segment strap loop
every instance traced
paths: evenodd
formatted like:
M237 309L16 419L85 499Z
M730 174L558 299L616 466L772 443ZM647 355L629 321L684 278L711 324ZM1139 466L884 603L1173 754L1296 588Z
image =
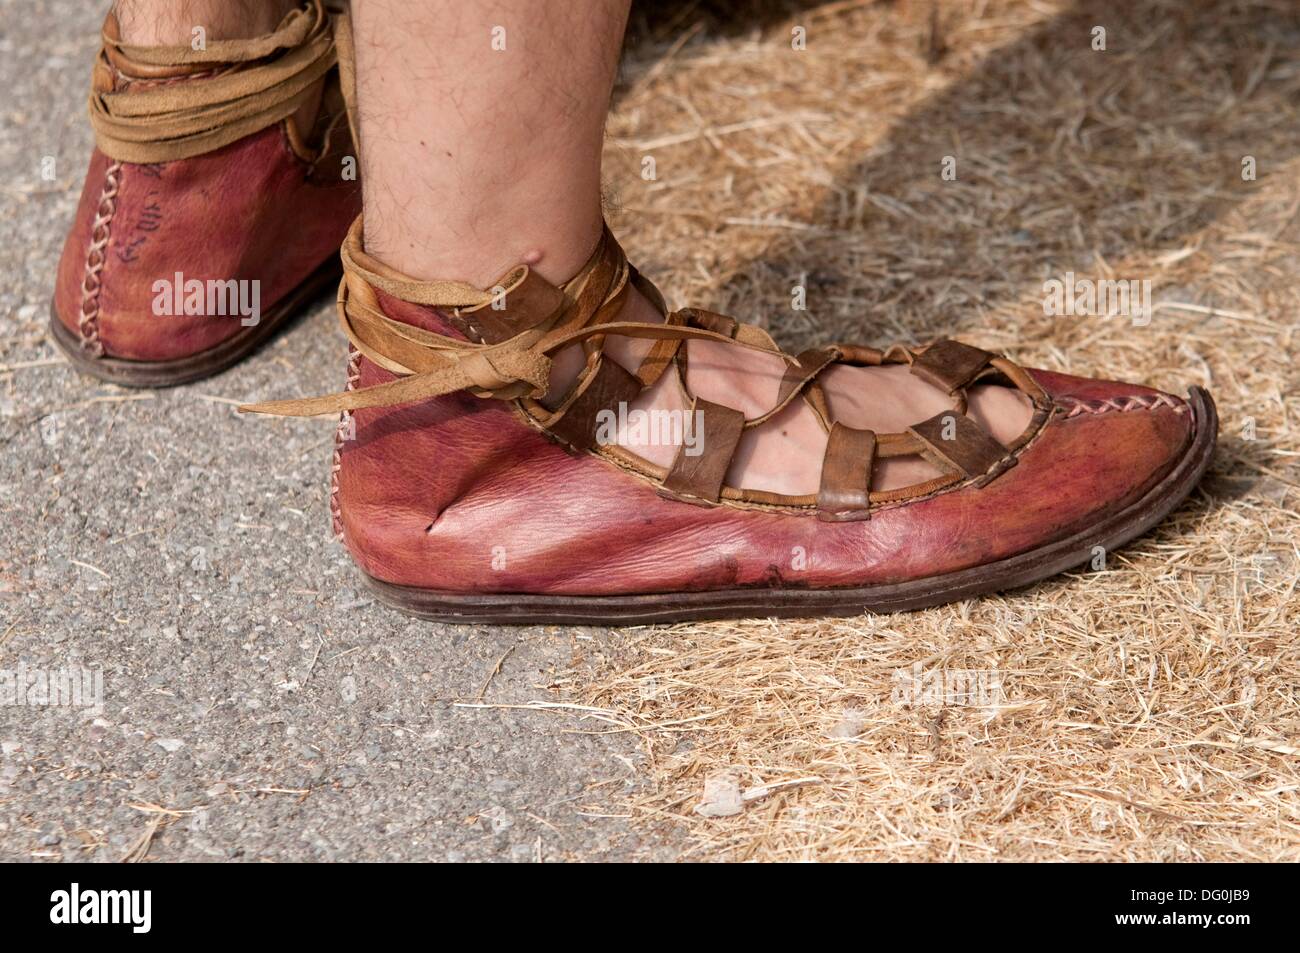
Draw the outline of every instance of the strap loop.
M923 443L922 454L966 478L976 477L985 482L1015 464L1015 455L996 440L979 424L962 413L953 410L943 412L910 427L909 432Z
M869 518L870 485L874 467L877 440L874 431L851 428L837 422L832 425L824 455L817 502L819 518L826 521L860 520Z
M697 398L693 402L690 419L691 437L679 447L673 464L663 481L662 490L671 496L687 499L692 502L719 503L726 475L744 430L745 418L741 411Z
M948 339L942 339L933 343L914 357L911 366L911 373L952 395L970 385L985 369L994 355L981 349Z

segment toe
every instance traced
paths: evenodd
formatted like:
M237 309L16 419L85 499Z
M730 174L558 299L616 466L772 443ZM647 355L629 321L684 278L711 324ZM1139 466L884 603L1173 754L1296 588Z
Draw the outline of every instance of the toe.
M1212 407L1207 394L1190 401L1149 387L1113 381L1075 377L1033 369L1032 376L1051 398L1056 412L1054 424L1060 434L1063 472L1072 472L1088 484L1099 478L1091 491L1099 494L1098 503L1118 502L1151 485L1181 461L1199 428L1207 425L1207 421L1198 421L1198 407ZM1105 501L1107 487L1117 499Z

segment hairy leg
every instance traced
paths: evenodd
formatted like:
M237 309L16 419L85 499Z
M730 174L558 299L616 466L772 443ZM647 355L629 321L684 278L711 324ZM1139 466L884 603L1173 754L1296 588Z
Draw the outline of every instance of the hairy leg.
M414 277L458 279L485 286L519 261L529 260L547 281L564 281L582 266L597 241L601 229L600 182L601 142L629 0L501 0L471 3L455 0L357 0L355 18L367 249L390 265Z
M284 16L298 4L296 0L117 0L113 8L118 20L124 41L137 45L182 45L191 43L194 28L202 26L208 37L215 39L238 39L254 37L273 32Z
M366 251L408 276L457 280L486 288L510 267L524 261L554 284L569 279L589 257L601 230L600 167L602 137L629 0L480 0L354 0ZM826 437L812 409L798 400L769 424L745 433L728 480L741 486L795 494L816 492ZM851 426L898 431L951 405L930 387L887 368L842 369L827 377L832 408ZM688 385L695 395L757 415L773 405L785 367L783 360L724 345L697 341L688 343ZM1013 392L988 387L972 400L973 411L1000 439L1011 439L1029 417ZM688 410L668 374L633 404L644 409ZM920 481L934 472L920 461L889 460L881 467L886 487ZM611 337L606 353L633 371L650 344L644 340ZM563 388L582 367L581 348L557 355L552 390ZM661 320L649 301L632 294L621 320ZM674 446L628 446L662 466L672 462Z

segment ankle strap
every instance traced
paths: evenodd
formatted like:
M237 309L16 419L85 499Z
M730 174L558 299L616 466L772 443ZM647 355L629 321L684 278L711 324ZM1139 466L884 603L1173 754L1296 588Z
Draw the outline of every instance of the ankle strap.
M743 326L753 334L732 336L687 324L683 313L667 315L664 325L617 321L632 282L663 308L660 293L634 270L606 226L594 252L576 276L559 287L551 286L522 263L511 269L488 291L458 281L410 279L363 252L361 218L357 218L342 246L343 277L338 294L339 321L352 346L375 364L399 376L395 382L320 397L269 402L240 406L239 411L286 416L313 416L369 407L392 406L466 390L482 398L539 400L547 393L553 355L570 344L585 343L589 357L588 368L559 405L566 406L598 369L602 339L610 334L672 342L700 338L780 354L770 337L753 326ZM435 333L391 319L380 308L377 291L415 305L436 308L457 327L478 337L477 341ZM671 348L648 357L639 376L643 385L650 384L671 358Z
M314 86L337 62L333 19L320 0L312 0L288 14L274 33L251 39L209 41L201 51L187 46L144 47L122 43L105 25L90 101L90 116L99 149L114 160L135 163L155 163L187 158L210 152L261 130L294 114L308 99ZM181 81L115 91L111 79L114 70L152 76L206 65L218 73L199 82Z
M310 416L403 404L468 390L479 397L512 400L535 426L575 451L595 449L614 409L628 407L672 364L708 447L703 457L682 443L671 468L656 467L616 447L600 450L657 483L661 495L711 505L724 499L752 503L791 502L774 494L725 486L725 477L745 431L763 425L796 400L806 399L829 434L818 497L793 501L800 505L815 505L821 519L867 519L871 504L924 495L965 480L982 486L1016 463L1016 452L1044 425L1052 411L1050 400L1028 373L1003 357L956 342L939 341L921 350L834 345L787 356L762 329L691 308L665 314L662 325L617 320L631 283L664 310L662 296L632 269L607 227L581 272L558 289L518 264L490 292L457 281L418 281L396 273L363 252L359 219L343 244L344 275L338 298L340 322L354 349L398 378L387 383L320 397L240 406L238 411L289 416ZM949 395L954 407L901 433L878 434L847 427L834 419L817 378L833 365L878 365L884 363L910 365L911 372ZM786 364L774 407L751 419L735 409L701 399L686 388L681 340L706 339L779 356ZM1029 397L1036 408L1029 428L1010 446L1003 446L966 416L968 388L989 376L1003 377ZM873 461L914 454L936 461L944 475L902 491L870 491ZM434 309L479 337L477 341L434 332L392 320L382 310L379 293ZM579 342L585 346L587 365L563 395L548 395L553 354ZM634 374L603 354L603 340L610 335L659 340ZM503 313L488 324L485 307Z

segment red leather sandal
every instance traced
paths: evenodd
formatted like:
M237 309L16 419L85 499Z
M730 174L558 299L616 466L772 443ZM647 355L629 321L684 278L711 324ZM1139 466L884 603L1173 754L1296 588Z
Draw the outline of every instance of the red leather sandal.
M646 623L730 616L809 615L917 608L1031 583L1088 561L1146 531L1187 496L1209 463L1218 430L1214 403L1200 387L1182 399L1144 387L1024 369L1003 357L950 340L915 349L838 345L789 356L776 404L750 420L735 409L693 398L697 430L669 467L659 467L607 439L610 417L667 373L685 390L686 339L705 339L780 355L765 331L695 309L666 314L662 325L618 321L630 284L664 309L658 292L631 268L608 231L582 272L558 289L520 264L489 293L461 283L411 281L363 253L359 222L345 241L338 313L351 343L347 392L327 397L254 405L243 410L300 416L345 411L331 494L336 530L383 601L423 617L464 622ZM726 476L740 437L798 399L809 403L829 434L817 494L786 496L728 486ZM832 418L819 379L829 367L898 364L951 400L951 407L896 434L854 429ZM968 389L981 383L1016 388L1033 406L1028 424L1016 438L1002 444L966 413ZM929 461L937 475L915 486L882 490L874 478L878 461L912 456ZM546 399L552 355L579 341L587 352L586 367L566 393ZM604 341L614 335L656 339L641 366L627 370L604 352Z
M121 42L116 17L107 17L89 99L97 138L74 224L63 249L51 311L50 335L76 367L100 379L129 386L171 386L207 376L231 366L272 335L279 326L338 279L337 247L361 205L339 74L334 17L316 0L292 12L272 35L247 40L207 42L205 49L130 46Z

